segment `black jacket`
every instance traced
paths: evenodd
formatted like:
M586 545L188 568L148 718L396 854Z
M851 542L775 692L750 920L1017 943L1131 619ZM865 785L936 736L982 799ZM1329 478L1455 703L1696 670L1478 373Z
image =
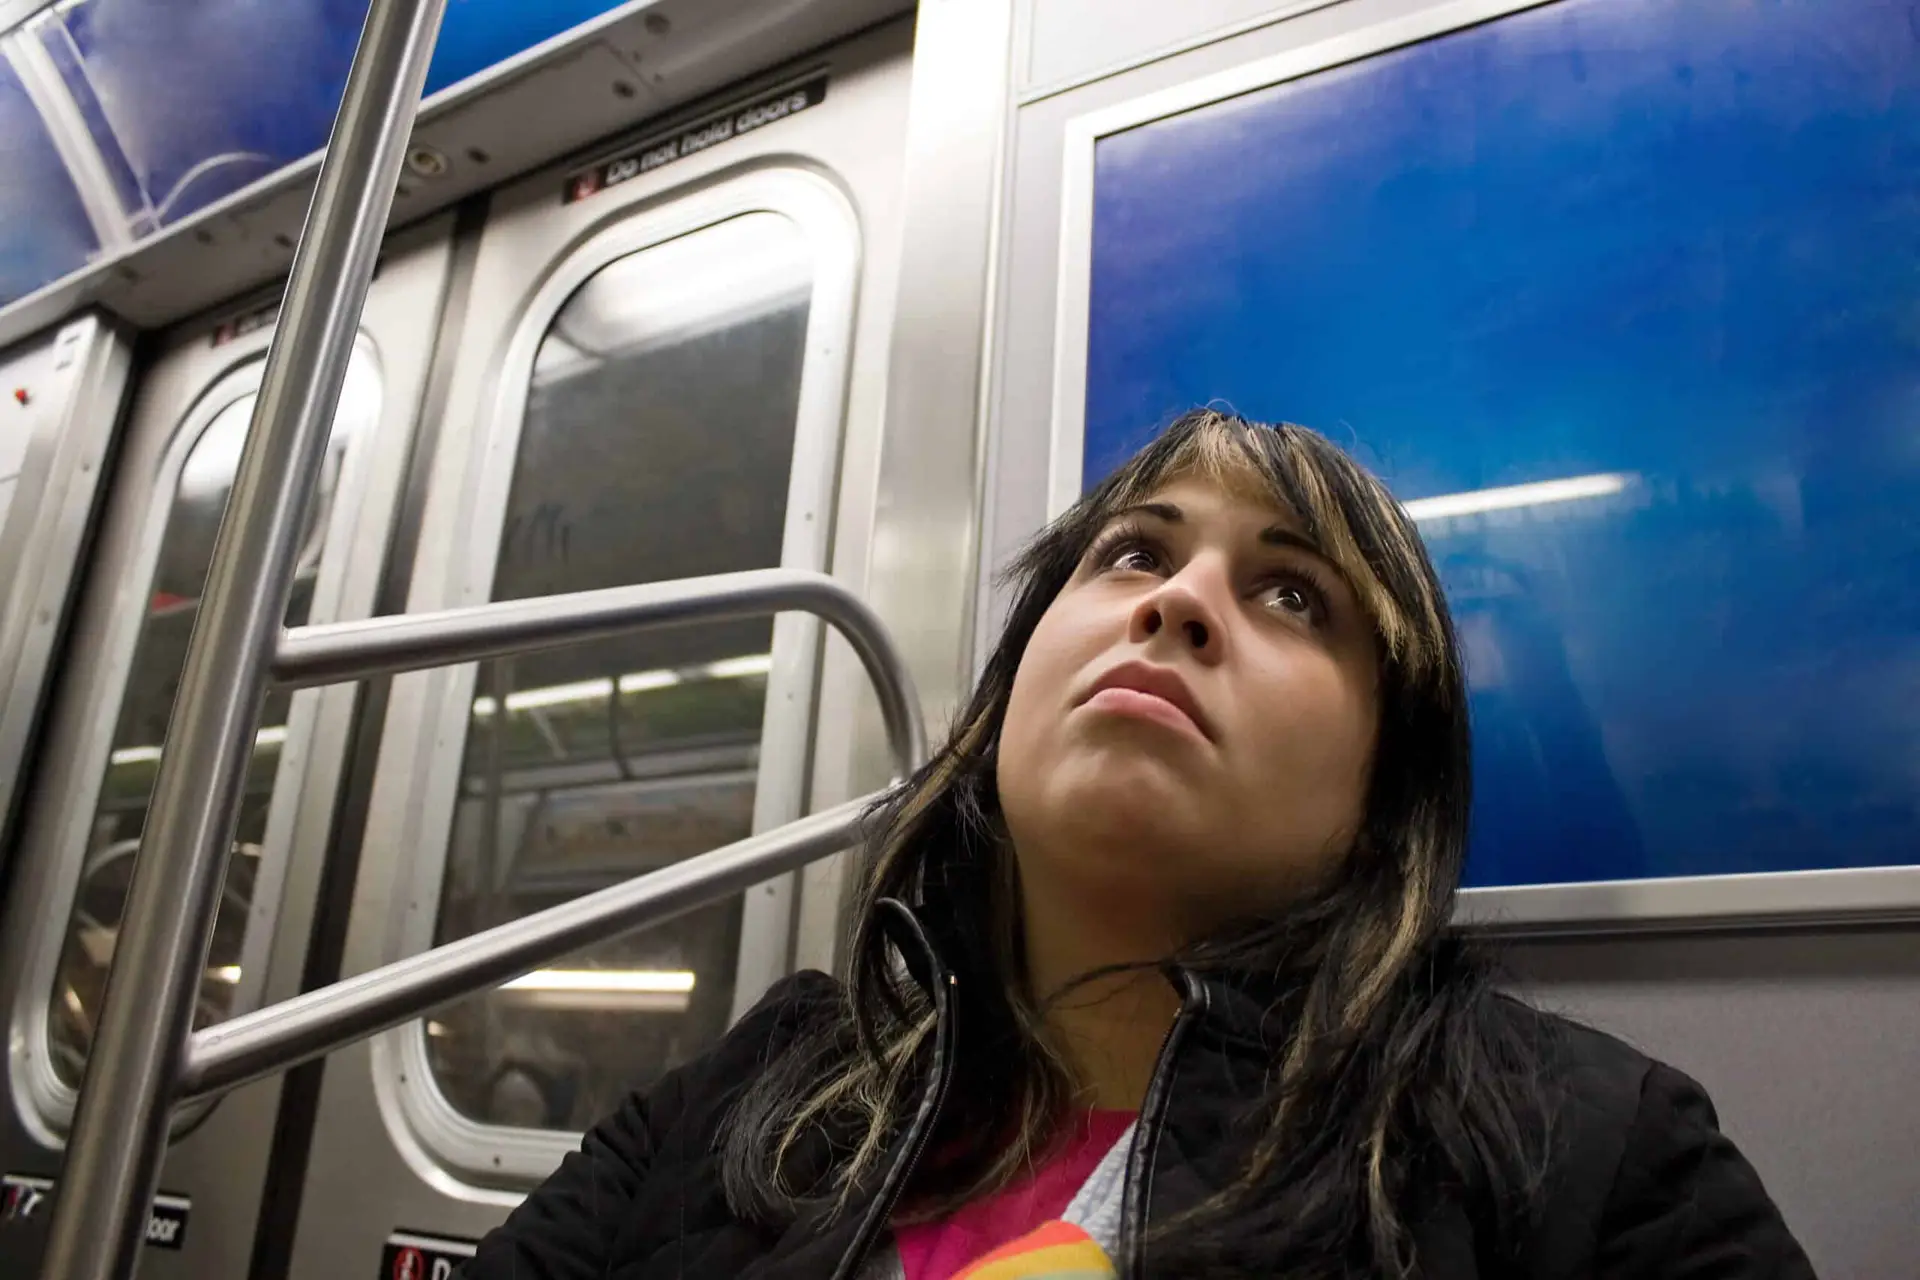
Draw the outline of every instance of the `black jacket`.
M947 970L917 921L901 907L903 952L941 1014L934 1069L914 1118L893 1146L885 1174L853 1211L828 1224L808 1215L782 1232L736 1219L723 1196L717 1140L730 1108L757 1069L792 1041L796 1031L842 998L834 979L806 972L779 984L712 1052L670 1074L647 1096L631 1095L480 1247L462 1275L477 1280L852 1280L884 1238L893 1202L937 1116L956 1044ZM1419 1275L1444 1280L1811 1280L1813 1271L1751 1167L1719 1131L1712 1104L1693 1080L1596 1031L1502 999L1502 1014L1552 1036L1557 1091L1577 1102L1557 1113L1548 1196L1518 1264L1491 1262L1467 1207L1442 1199L1414 1228ZM1141 1225L1196 1203L1234 1177L1234 1162L1220 1140L1230 1111L1268 1066L1255 1033L1263 1010L1229 987L1181 974L1186 999L1145 1101L1128 1170L1120 1265L1122 1280L1137 1277Z

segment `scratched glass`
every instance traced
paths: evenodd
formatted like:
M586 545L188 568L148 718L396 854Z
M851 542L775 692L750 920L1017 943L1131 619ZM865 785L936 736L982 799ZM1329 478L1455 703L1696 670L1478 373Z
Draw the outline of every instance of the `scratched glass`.
M801 231L784 216L754 212L616 260L580 287L555 318L536 359L500 542L492 598L503 600L768 567L779 564L812 282L812 259ZM480 665L435 936L441 944L729 843L750 834L772 622L756 619L653 631ZM579 1129L719 1037L731 1013L742 909L737 898L586 951L518 982L437 1013L425 1024L433 1075L448 1103L473 1121L524 1128Z

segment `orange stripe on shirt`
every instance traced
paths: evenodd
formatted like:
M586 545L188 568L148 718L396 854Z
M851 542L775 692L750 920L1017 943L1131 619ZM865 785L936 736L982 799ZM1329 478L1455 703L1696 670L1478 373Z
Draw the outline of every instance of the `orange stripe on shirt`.
M1054 1220L988 1254L955 1275L954 1280L1113 1280L1117 1272L1103 1250L1080 1227Z

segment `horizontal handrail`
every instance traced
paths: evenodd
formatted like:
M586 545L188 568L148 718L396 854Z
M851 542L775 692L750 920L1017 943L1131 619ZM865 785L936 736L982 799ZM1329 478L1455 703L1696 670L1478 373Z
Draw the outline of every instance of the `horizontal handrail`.
M580 948L675 917L842 850L854 842L861 812L878 797L869 796L208 1028L190 1037L175 1101L183 1102L222 1092L284 1070L526 973ZM801 610L823 617L847 638L876 686L898 778L908 775L925 757L925 734L908 672L878 616L846 586L823 574L792 570L760 570L294 629L283 633L274 661L274 678L296 686L328 684L575 643L668 624Z
M822 573L788 569L768 569L619 587L292 629L284 633L273 663L274 680L297 687L353 682L377 675L455 664L605 638L639 629L679 623L765 615L782 611L806 611L824 619L843 635L860 659L876 691L896 770L904 778L926 758L925 734L906 667L879 617L852 589Z
M684 861L199 1031L191 1039L180 1082L181 1103L211 1095L275 1074L402 1023L432 1009L531 972L579 948L686 913L853 845L863 811L878 797L870 795Z

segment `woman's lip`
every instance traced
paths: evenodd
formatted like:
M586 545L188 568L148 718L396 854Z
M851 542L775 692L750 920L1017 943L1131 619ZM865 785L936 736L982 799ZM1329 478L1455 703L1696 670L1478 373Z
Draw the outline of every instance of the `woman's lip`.
M1099 691L1086 701L1086 707L1118 715L1161 723L1171 728L1204 740L1204 736L1190 716L1172 702L1157 695L1126 687L1114 686Z

